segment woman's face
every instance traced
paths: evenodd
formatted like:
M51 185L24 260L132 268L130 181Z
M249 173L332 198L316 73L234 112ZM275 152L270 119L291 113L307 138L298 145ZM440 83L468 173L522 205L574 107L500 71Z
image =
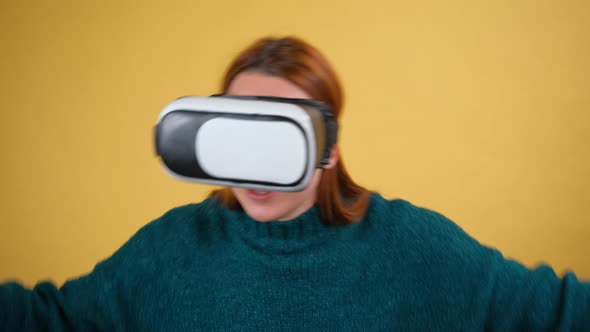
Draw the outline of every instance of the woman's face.
M255 190L232 187L232 191L247 214L254 219L261 222L278 220L283 221L293 219L309 209L315 204L317 189L321 174L321 169L316 169L309 184L302 192L280 192ZM237 75L230 84L226 93L232 95L269 96L292 98L311 98L306 92L290 82L282 78L258 72L244 72ZM335 157L333 157L328 167L332 167L335 163Z

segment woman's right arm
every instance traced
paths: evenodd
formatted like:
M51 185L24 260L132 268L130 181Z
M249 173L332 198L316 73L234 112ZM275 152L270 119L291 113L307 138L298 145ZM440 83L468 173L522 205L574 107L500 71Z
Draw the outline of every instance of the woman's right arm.
M15 282L11 282L0 285L0 330L5 331L113 331L117 329L112 318L119 305L111 298L116 292L111 281L100 272L96 270L89 275L76 280L69 281L59 289L53 284L49 282L38 283L33 289L27 289Z
M33 289L28 289L15 282L0 284L0 331L110 331L133 330L132 313L135 308L133 292L146 283L141 280L155 268L153 262L157 250L154 245L161 219L145 226L139 231L111 257L98 264L90 274L67 282L60 288L49 282L38 283Z

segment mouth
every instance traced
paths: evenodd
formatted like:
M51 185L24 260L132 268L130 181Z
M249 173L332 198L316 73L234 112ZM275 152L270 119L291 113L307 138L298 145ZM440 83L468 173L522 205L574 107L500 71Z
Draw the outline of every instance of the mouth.
M246 191L248 196L252 199L261 201L263 200L267 200L274 195L272 191L259 190L247 189Z

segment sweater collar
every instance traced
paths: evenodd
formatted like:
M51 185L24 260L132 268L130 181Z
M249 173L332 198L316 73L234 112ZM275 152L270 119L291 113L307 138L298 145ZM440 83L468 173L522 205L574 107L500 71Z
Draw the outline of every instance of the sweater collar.
M341 227L327 224L322 220L319 206L316 204L305 212L297 217L293 219L285 221L279 221L259 222L253 219L241 210L228 210L231 227L235 229L243 240L249 245L260 249L279 250L283 252L288 252L295 251L312 246L318 245L330 239L337 229Z

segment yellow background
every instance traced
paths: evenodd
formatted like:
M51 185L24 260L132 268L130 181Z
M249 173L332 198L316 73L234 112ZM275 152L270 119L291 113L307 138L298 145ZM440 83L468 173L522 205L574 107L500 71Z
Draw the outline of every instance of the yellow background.
M86 272L124 243L134 232L172 207L202 200L211 187L175 181L164 174L152 148L152 128L162 107L177 96L215 94L223 71L232 57L256 38L268 35L298 35L318 46L334 64L344 83L347 97L340 148L350 172L357 181L389 198L401 197L445 214L477 239L531 266L547 261L559 274L570 268L583 278L590 277L590 1L316 1L110 1L57 1L3 2L0 6L1 69L0 174L0 280L16 278L29 286L44 278L58 283Z

